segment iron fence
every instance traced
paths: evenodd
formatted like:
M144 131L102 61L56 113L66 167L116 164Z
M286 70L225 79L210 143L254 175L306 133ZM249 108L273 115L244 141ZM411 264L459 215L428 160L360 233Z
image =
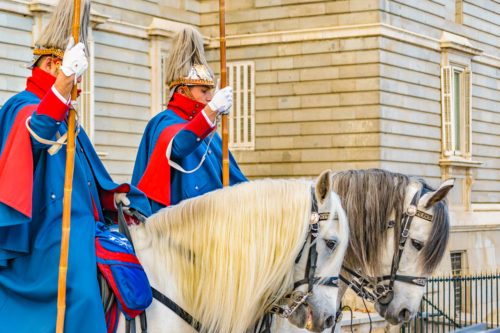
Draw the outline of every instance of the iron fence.
M401 326L401 333L443 333L479 323L486 323L489 328L498 327L500 322L499 303L499 284L500 276L498 272L476 273L441 277L437 276L429 279L423 296L418 314L413 320L406 324Z

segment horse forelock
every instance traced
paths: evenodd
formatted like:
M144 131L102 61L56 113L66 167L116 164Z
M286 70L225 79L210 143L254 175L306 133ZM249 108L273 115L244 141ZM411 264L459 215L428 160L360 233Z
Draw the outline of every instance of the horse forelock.
M405 200L409 186L415 185L419 190L418 197L422 187L434 190L422 179L380 169L369 169L365 170L350 170L337 173L333 177L333 189L339 196L348 218L349 228L349 245L345 259L348 266L380 276L381 262L385 243L387 239L388 220L393 212L395 217L394 234L394 251L398 248L401 231L401 221L405 208ZM434 218L431 233L421 256L422 265L427 273L432 270L438 265L444 254L449 234L449 220L445 203L441 202L434 206Z
M167 276L175 285L176 295L170 295L195 318L204 325L204 331L225 333L234 332L243 332L258 319L275 299L279 298L293 287L293 269L295 260L307 236L311 205L311 182L304 180L274 180L266 179L241 184L212 192L197 198L187 200L174 207L162 210L148 219L145 225L148 236L148 244L153 247L157 264L157 276ZM347 236L347 221L344 231Z

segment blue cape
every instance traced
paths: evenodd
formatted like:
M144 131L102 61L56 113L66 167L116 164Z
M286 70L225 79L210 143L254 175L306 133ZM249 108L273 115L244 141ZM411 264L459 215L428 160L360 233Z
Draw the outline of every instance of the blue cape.
M57 312L57 297L66 157L65 147L52 156L47 153L47 149L37 150L24 144L16 153L7 154L16 122L17 115L22 115L26 107L40 104L40 99L33 93L25 91L10 99L0 110L0 144L2 153L0 160L10 163L30 160L33 182L20 188L12 188L8 195L14 198L32 192L31 210L30 214L4 200L0 204L0 289L0 326L14 332L55 332ZM72 198L71 221L67 282L65 332L106 332L105 320L98 286L95 248L96 218L104 222L99 196L100 191L130 190L128 196L132 206L146 215L151 213L148 199L136 187L115 184L105 169L86 134L81 130L77 138ZM58 130L63 134L68 130L64 121ZM14 183L19 179L29 178L29 172L17 176ZM8 178L3 175L1 181L6 182ZM49 122L51 117L41 116ZM18 119L17 123L24 123L24 119ZM97 208L96 214L92 200Z

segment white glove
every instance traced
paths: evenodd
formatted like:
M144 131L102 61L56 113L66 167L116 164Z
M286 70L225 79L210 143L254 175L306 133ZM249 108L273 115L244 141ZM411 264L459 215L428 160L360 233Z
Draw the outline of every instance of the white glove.
M67 77L69 77L75 73L75 85L78 78L82 76L88 67L88 61L85 52L85 45L82 43L78 43L75 47L75 42L72 36L65 51L65 52L62 64L60 68Z
M132 216L132 213L130 211L130 207L128 207L130 204L130 200L126 197L127 193L114 193L115 207L116 208L117 208L117 204L121 202L123 204L122 208L123 212L131 216Z
M210 108L214 111L218 110L220 114L228 114L233 102L233 92L232 87L228 86L223 89L219 90L216 91L212 100L208 104Z

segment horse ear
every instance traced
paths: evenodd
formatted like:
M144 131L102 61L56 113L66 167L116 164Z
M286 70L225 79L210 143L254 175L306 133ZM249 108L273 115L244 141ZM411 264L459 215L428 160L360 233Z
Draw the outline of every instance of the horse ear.
M453 188L455 180L455 178L451 178L444 181L435 192L431 192L425 195L422 199L426 200L422 203L426 209L443 200L448 194L451 189Z
M315 188L315 192L317 200L319 205L325 204L329 198L330 192L332 189L332 172L331 170L327 170L322 173L318 178Z

